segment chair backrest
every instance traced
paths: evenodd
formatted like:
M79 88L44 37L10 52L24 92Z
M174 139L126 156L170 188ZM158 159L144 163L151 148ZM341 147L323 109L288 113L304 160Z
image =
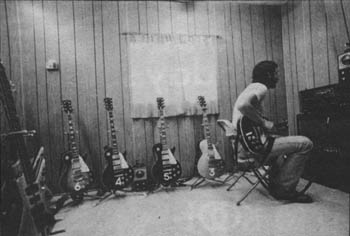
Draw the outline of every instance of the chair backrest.
M269 153L261 154L253 153L248 150L243 144L242 138L242 134L241 134L238 129L238 133L235 129L233 124L230 120L220 119L221 120L217 120L218 126L222 128L225 133L225 136L228 137L231 143L233 151L233 158L234 166L237 170L248 169L254 167L259 167L264 161L264 160ZM246 155L248 155L247 157L243 159L239 158L239 153L241 148L245 150Z

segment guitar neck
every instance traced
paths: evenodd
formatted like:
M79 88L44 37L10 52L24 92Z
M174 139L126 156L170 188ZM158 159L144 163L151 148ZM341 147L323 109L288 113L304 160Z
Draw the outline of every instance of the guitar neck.
M109 120L111 132L112 149L112 153L115 155L119 154L118 146L117 142L117 138L114 122L113 112L111 111L109 111Z
M166 136L165 117L164 119L164 116L163 111L160 111L160 140L162 145L162 149L163 151L168 150L168 146Z
M70 150L72 154L74 159L77 159L79 156L79 152L77 144L76 139L75 133L73 125L73 121L71 113L68 113L68 117L69 131L69 136Z
M208 144L208 148L209 150L213 150L213 146L211 140L211 136L210 131L209 122L205 109L203 112L203 126L205 139L206 139Z

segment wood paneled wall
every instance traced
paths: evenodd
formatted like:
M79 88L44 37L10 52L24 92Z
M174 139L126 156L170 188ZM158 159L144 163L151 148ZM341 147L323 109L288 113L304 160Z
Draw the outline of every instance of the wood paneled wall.
M287 104L290 129L290 133L296 133L296 115L300 112L299 95L299 91L312 88L338 83L337 60L337 55L343 53L345 43L350 41L350 37L349 33L350 29L350 1L336 0L328 1L330 0L318 1L309 0L301 1L290 1L282 7L282 19L283 49L287 98Z
M232 107L238 94L250 83L252 69L255 63L267 59L275 60L280 66L283 75L282 26L280 6L246 5L226 2L204 1L187 4L179 2L157 1L12 1L0 0L0 56L7 70L8 77L18 86L15 95L23 127L37 130L33 151L44 145L48 159L48 178L50 187L58 192L57 184L61 154L67 147L67 140L64 133L67 129L67 119L61 108L61 99L71 99L73 103L75 127L79 132L78 136L81 153L87 153L87 162L94 174L98 186L104 164L103 148L108 142L109 138L106 113L103 102L105 96L113 97L119 148L127 151L128 161L133 165L137 160L147 164L149 171L154 161L152 151L153 144L160 141L155 119L131 119L130 115L127 40L123 33L133 32L146 33L202 35L217 35L221 37L220 41L218 87L220 116L210 116L211 132L218 149L228 164L228 168L232 168L231 148L224 134L216 124L217 119L231 119ZM175 117L167 119L169 128L167 134L169 144L176 147L176 156L183 166L183 176L193 176L195 157L200 155L197 144L203 137L200 115L192 117ZM281 78L277 91L270 92L265 105L269 116L275 120L287 117L284 78ZM58 60L60 71L47 71L44 64L50 59Z

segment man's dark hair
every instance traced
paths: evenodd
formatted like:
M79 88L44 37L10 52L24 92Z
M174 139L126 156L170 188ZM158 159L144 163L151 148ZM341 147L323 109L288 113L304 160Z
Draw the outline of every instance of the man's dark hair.
M253 68L252 79L253 83L256 82L258 82L264 84L268 87L271 87L271 83L272 84L276 82L270 80L274 79L269 75L273 74L278 66L274 61L270 61L266 60L267 61L262 61L255 65L254 70Z

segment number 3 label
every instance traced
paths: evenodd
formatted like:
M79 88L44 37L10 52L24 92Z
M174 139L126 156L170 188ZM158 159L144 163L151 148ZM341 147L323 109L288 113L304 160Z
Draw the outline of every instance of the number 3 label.
M213 168L209 168L209 176L213 176L211 177L215 176L215 169Z

